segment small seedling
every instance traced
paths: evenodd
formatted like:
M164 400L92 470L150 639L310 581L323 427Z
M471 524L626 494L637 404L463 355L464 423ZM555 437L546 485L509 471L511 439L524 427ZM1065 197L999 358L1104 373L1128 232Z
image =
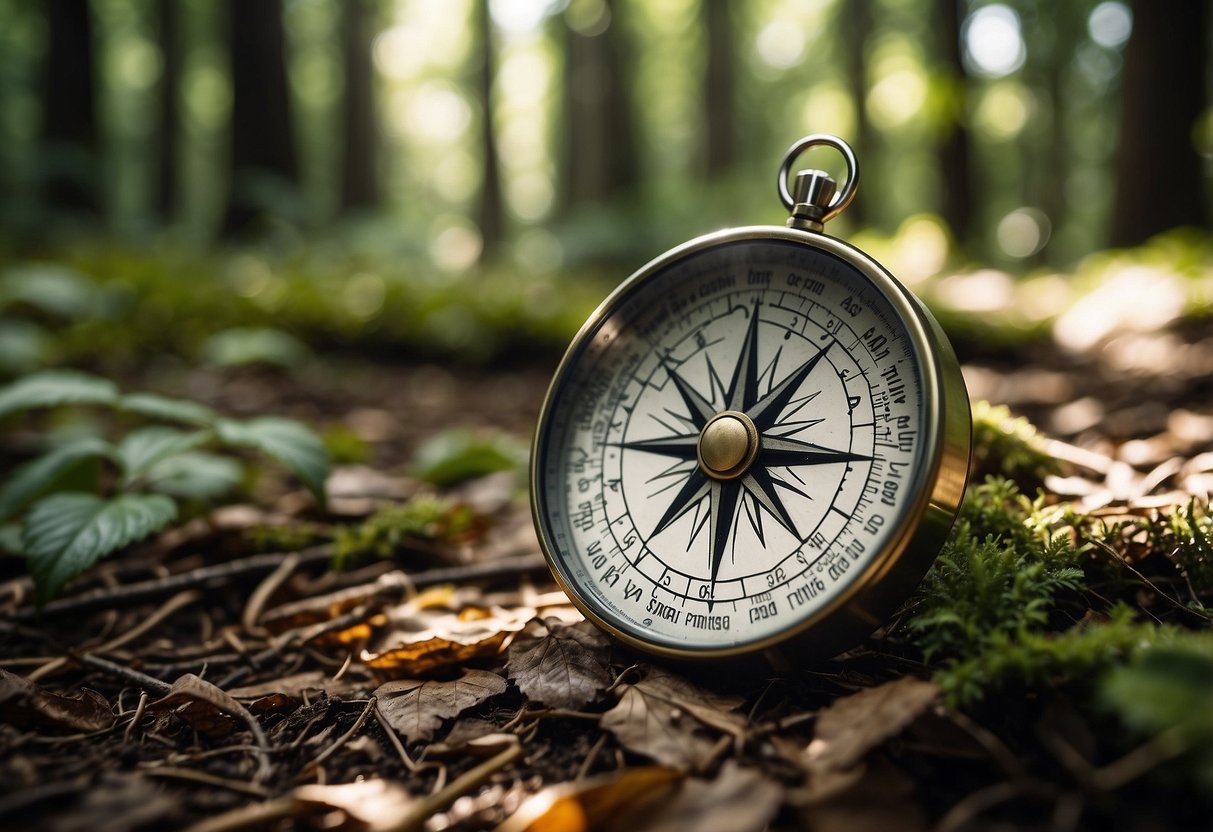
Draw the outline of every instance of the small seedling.
M226 419L199 403L149 394L124 394L108 379L74 371L48 371L26 376L0 389L0 420L28 410L77 406L102 407L144 423L113 440L90 436L67 440L12 472L0 490L0 523L23 518L18 552L25 557L36 584L37 601L42 604L98 560L161 529L177 517L179 499L213 500L232 490L243 478L244 466L231 452L251 447L286 467L303 482L321 504L330 463L322 441L309 429L296 421L271 416L241 420Z

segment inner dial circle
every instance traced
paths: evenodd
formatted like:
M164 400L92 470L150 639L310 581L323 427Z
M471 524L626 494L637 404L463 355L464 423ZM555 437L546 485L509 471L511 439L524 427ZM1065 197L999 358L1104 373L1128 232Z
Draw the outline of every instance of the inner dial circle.
M829 606L900 534L916 495L924 412L919 347L882 287L848 262L828 252L788 242L746 239L692 253L623 288L558 374L536 449L540 515L552 561L572 595L602 623L631 638L679 651L726 651L775 638Z

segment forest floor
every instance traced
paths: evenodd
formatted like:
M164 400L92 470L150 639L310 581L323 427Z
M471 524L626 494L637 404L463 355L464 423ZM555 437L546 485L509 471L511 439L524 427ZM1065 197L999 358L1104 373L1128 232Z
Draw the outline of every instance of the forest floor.
M1038 693L971 712L946 705L920 653L887 631L835 660L792 674L706 679L622 652L582 621L551 580L540 555L518 474L508 471L438 489L409 476L408 462L421 445L455 427L527 444L551 369L526 365L489 372L351 362L320 363L294 373L204 371L131 380L166 394L190 396L232 416L273 413L346 429L372 449L366 462L335 469L324 514L285 478L261 481L251 502L208 512L93 568L37 616L28 579L10 570L0 589L0 789L0 828L80 830L175 829L485 829L510 821L508 829L821 830L1176 828L1209 820L1210 795L1167 767L1183 754L1160 741L1108 746L1084 706ZM1087 511L1148 512L1207 496L1213 453L1213 333L1197 328L1165 334L1121 336L1094 352L1071 354L1050 345L1002 353L962 347L971 397L1010 406L1038 426L1066 469L1047 481L1048 499ZM341 534L401 505L421 511L420 524L383 529L391 557L329 568Z

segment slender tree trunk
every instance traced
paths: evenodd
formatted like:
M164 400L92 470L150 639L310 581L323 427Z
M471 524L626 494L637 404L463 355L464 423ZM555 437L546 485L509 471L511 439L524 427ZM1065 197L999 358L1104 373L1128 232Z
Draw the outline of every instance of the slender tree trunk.
M342 26L342 46L345 81L345 93L342 100L344 143L342 150L341 186L339 209L342 214L374 208L381 202L377 171L378 129L374 103L374 71L371 54L372 32L367 16L367 0L346 0L341 4Z
M707 176L713 178L728 172L737 161L737 109L735 103L735 59L734 28L729 4L716 0L702 0L701 13L707 38L707 61L705 77L705 100L706 120L704 165Z
M41 132L44 174L43 197L54 211L96 216L100 214L100 165L99 142L94 93L94 58L90 4L84 0L48 0L45 6L48 26L48 42L43 79L43 120Z
M172 222L178 206L180 180L177 154L180 131L179 89L181 72L180 25L179 0L157 0L156 6L159 28L159 38L162 61L157 159L157 182L154 203L154 211L163 223Z
M493 25L488 2L477 3L476 22L481 44L478 83L481 105L482 182L478 210L478 225L482 240L481 260L487 260L494 256L502 243L505 227L504 209L502 199L500 167L495 138L494 121L495 110L494 105L495 49Z
M640 177L634 122L625 70L630 60L624 29L620 20L620 4L609 0L604 6L610 21L604 30L585 34L566 28L564 121L565 131L564 199L569 206L604 201L635 188Z
M868 40L874 28L872 0L848 0L838 6L841 41L845 53L842 57L846 70L847 81L855 111L855 135L847 138L861 163L875 151L875 144L871 123L867 115L866 104L868 81L866 53ZM863 200L856 200L847 210L848 219L862 226L867 218Z
M231 182L223 229L224 235L238 235L250 231L253 224L268 208L265 191L298 185L298 165L291 123L281 0L228 0L232 97L230 166Z
M936 29L939 37L938 45L943 67L951 93L951 107L938 148L939 168L941 179L941 214L959 244L964 247L970 244L974 226L975 201L973 195L971 145L965 109L967 78L961 55L961 0L935 0Z
M1208 0L1164 3L1141 0L1133 3L1133 30L1126 48L1118 148L1115 168L1116 192L1110 234L1112 246L1137 245L1158 232L1180 226L1207 227L1209 217L1205 200L1202 164L1191 137L1194 126L1208 104L1206 85L1210 12Z

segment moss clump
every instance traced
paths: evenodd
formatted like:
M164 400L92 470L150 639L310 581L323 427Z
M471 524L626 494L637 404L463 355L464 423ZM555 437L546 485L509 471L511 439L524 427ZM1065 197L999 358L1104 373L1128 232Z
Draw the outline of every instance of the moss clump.
M1035 427L1025 417L1014 417L1006 405L993 405L986 401L976 401L972 407L974 460L979 469L1011 476L1024 475L1040 480L1047 474L1058 473L1060 465L1044 448L1044 444Z
M338 531L335 541L334 565L338 568L346 568L369 559L392 557L411 540L438 541L454 540L472 531L476 525L476 516L469 506L426 493L415 497L401 505L381 509L358 525L343 528Z
M952 535L922 584L907 629L928 660L964 661L992 650L997 650L1047 626L1059 592L1080 592L1085 586L1082 571L1077 565L1079 555L1069 536L1050 531L1039 501L1034 503L1019 493L1015 484L1003 478L992 478L970 490Z

